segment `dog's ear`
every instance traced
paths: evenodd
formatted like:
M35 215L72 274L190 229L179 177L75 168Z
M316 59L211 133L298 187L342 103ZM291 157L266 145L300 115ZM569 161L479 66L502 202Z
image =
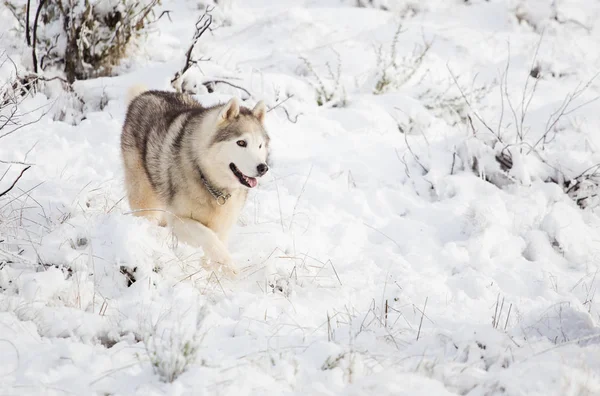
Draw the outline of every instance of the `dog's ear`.
M264 121L266 113L266 106L264 102L265 101L260 100L255 106L252 111L253 115L259 120L261 124L265 122Z
M240 106L239 101L237 97L233 97L221 110L219 114L219 122L231 121L236 118L239 114L240 110Z

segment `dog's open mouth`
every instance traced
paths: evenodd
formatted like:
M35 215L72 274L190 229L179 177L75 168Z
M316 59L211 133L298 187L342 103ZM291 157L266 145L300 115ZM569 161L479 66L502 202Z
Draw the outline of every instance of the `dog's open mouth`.
M236 177L237 177L241 184L245 185L246 187L251 188L255 187L258 183L256 178L246 176L238 169L234 163L230 163L230 168Z

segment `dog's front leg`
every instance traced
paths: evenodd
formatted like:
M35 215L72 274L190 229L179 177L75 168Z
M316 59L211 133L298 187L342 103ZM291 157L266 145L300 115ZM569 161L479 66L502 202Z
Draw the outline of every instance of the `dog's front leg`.
M216 234L212 230L201 223L190 218L182 218L170 216L169 222L172 230L178 240L195 247L202 247L206 255L213 261L226 266L231 267L232 262L231 257L226 247Z

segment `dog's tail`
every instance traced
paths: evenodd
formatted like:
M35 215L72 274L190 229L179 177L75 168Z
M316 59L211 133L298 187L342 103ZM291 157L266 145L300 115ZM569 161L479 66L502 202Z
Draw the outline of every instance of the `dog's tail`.
M147 86L143 84L136 84L128 88L126 96L126 105L129 105L136 97L145 92L149 90Z

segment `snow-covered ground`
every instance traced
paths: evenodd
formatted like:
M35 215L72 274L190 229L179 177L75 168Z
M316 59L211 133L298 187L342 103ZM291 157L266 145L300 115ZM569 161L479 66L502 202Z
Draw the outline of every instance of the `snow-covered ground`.
M592 0L476 0L380 1L386 7L358 7L352 0L223 0L214 12L216 30L200 39L195 54L209 58L185 76L185 89L197 89L196 99L209 105L239 94L250 107L263 98L272 109L266 120L272 143L270 175L251 194L229 245L241 275L235 280L200 268L201 251L173 243L167 230L130 215L124 194L119 146L126 88L137 82L171 91L171 78L181 67L199 15L198 1L164 1L160 9L169 10L123 62L116 77L76 82L73 89L85 101L82 110L56 79L21 104L22 122L40 120L0 139L0 191L6 190L26 165L4 163L13 160L32 165L12 191L0 199L0 394L5 395L551 395L569 396L600 395L600 306L596 291L600 282L600 213L592 196L581 209L561 184L600 162L600 80L591 80L600 69L600 2ZM0 5L1 44L12 61L0 67L3 82L32 63L12 13ZM252 94L219 83L209 95L201 82L224 78ZM511 152L512 169L505 173L494 156Z

